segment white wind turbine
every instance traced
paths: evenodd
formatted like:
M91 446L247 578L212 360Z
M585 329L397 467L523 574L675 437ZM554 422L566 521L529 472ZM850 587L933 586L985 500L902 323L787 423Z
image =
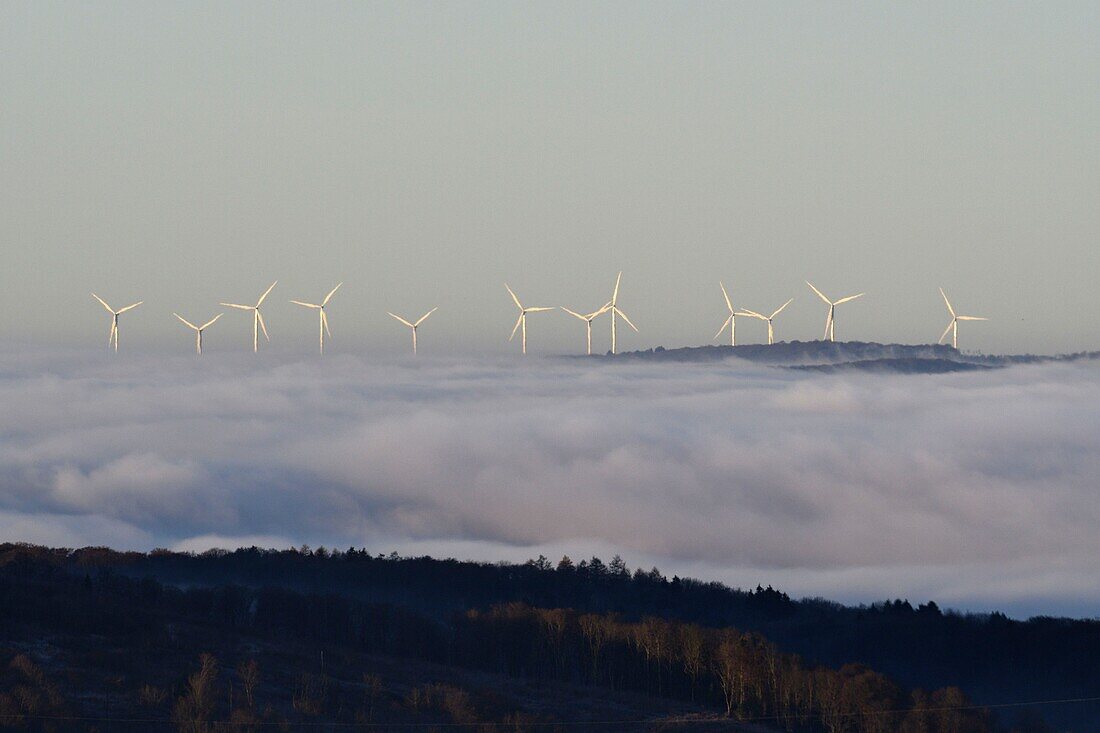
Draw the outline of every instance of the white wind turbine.
M417 329L428 317L439 308L435 307L422 316L414 323L407 320L391 312L386 312L393 318L407 326L412 330L412 342L414 355L417 355Z
M764 315L744 308L744 313L751 317L766 321L768 325L768 345L774 344L773 319L793 301L793 297L781 306L769 316Z
M119 315L136 307L142 304L143 300L138 302L117 310L112 309L105 301L93 292L92 295L112 316L111 325L108 342L108 348L110 349L113 343L114 350L117 354L118 348L118 319Z
M944 300L951 317L950 321L938 342L942 343L950 331L952 334L952 346L957 350L958 321L985 321L989 319L983 317L965 316L957 315L942 288L939 288L940 292Z
M553 310L555 308L549 307L524 307L516 295L509 286L505 283L506 288L519 309L520 313L509 339L510 342L515 336L517 329L522 329L522 353L526 355L526 318L529 313Z
M620 271L617 277L616 282L611 300L609 304L611 315L611 354L617 354L617 341L616 343L617 329L616 316L622 317L631 328L637 332L638 330L622 310L617 307L617 298L622 272Z
M806 281L808 286L829 306L823 339L835 342L835 307L863 296L866 293L862 293L842 298L836 301L832 301L823 294L810 282Z
M172 314L184 324L196 332L196 348L197 354L202 355L202 339L203 331L217 321L223 314L219 313L214 318L200 326L197 326L176 313Z
M254 353L258 352L258 331L262 330L267 340L270 341L262 316L259 309L265 299L278 282L274 281L259 299L257 303L253 306L228 303L219 303L224 306L253 312Z
M609 302L600 309L596 311L583 315L564 307L561 307L564 311L586 323L587 337L587 354L591 356L592 350L592 322L595 318L611 309L612 304Z
M291 300L290 302L301 306L318 310L319 314L319 335L320 353L324 354L324 343L326 332L331 337L326 314L325 309L329 301L334 294L341 286L342 282L336 285L325 297L320 304L316 304L295 300Z
M736 346L736 342L735 333L737 316L750 316L749 312L741 311L735 311L732 306L730 299L723 283L720 280L720 285L729 313L728 317L714 337L715 341L729 325L731 334L730 346Z

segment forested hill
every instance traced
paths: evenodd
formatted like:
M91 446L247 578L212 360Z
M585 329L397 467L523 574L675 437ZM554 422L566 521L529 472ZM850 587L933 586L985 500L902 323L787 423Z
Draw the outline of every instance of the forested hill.
M807 663L836 667L857 662L889 675L905 686L931 689L956 685L984 704L1094 696L1100 685L1100 621L1046 618L1015 621L1001 614L969 615L940 610L933 602L914 607L902 599L861 607L847 607L824 600L795 600L772 588L734 589L718 584L662 575L658 570L630 570L619 559L548 562L544 557L521 565L489 564L371 554L363 550L330 551L325 549L212 551L198 555L171 552L123 553L101 548L71 550L0 544L0 566L31 560L79 576L97 577L105 573L156 581L183 588L202 586L282 587L297 592L338 595L364 602L393 604L442 623L457 613L518 602L534 608L568 608L580 613L614 614L625 623L655 617L713 628L733 627L759 633L783 652L800 655ZM1050 720L1088 730L1084 722L1100 719L1100 705L1046 707L1043 713Z
M1100 358L1100 352L1094 351L1052 356L1036 355L989 355L962 352L948 345L932 344L884 344L873 342L789 341L772 344L712 345L668 349L660 347L639 351L621 353L614 356L614 362L661 362L702 363L740 360L764 365L802 368L813 367L823 371L835 371L837 366L870 371L910 373L940 373L1016 365L1093 360ZM610 360L611 354L590 358Z

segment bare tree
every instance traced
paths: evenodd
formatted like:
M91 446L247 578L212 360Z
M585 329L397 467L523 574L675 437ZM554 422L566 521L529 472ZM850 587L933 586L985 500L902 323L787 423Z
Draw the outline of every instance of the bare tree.
M738 645L735 633L725 629L721 634L717 648L712 661L712 670L719 683L723 696L727 717L732 716L733 709L737 694L739 679Z
M608 627L609 623L607 619L595 614L586 614L579 617L578 621L582 634L587 642L592 668L592 680L594 684L598 684L599 678L599 668L602 651L610 636Z
M185 692L176 702L173 716L180 733L209 733L212 729L212 722L217 704L216 687L218 673L216 657L208 653L203 653L200 657L200 669L189 676Z
M254 710L255 706L254 693L259 681L259 666L255 659L251 659L246 662L242 662L238 667L237 672L244 690L247 705L250 710Z
M372 722L375 703L382 689L382 680L378 675L374 674L364 673L362 677L367 704L367 721Z
M697 681L704 669L706 663L704 636L701 629L696 624L684 624L680 629L681 652L684 670L691 682L691 698L694 702Z

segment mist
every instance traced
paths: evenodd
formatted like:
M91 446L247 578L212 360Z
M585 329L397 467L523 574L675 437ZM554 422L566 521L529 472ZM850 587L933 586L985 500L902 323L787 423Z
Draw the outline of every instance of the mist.
M931 376L801 373L731 361L708 365L624 363L553 359L375 361L351 356L284 360L269 357L121 358L41 352L3 356L0 380L0 530L6 539L69 546L96 544L135 549L318 545L490 560L621 554L630 564L745 586L771 583L797 596L818 595L848 602L907 596L978 610L1092 615L1100 592L1092 561L1099 549L1094 477L1100 472L1100 370L1092 362L1014 367L986 372Z

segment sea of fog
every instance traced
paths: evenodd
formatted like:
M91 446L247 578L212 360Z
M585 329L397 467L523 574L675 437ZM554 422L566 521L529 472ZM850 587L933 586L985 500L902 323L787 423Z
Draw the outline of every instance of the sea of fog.
M380 360L351 356L299 359L247 355L190 357L11 352L0 355L0 539L72 547L99 544L131 549L312 545L487 560L621 555L628 564L745 587L768 583L792 594L859 603L898 597L978 611L1000 609L1012 614L1100 615L1100 370L1096 362L1036 365L944 375L820 374L729 361L701 364L544 358Z

